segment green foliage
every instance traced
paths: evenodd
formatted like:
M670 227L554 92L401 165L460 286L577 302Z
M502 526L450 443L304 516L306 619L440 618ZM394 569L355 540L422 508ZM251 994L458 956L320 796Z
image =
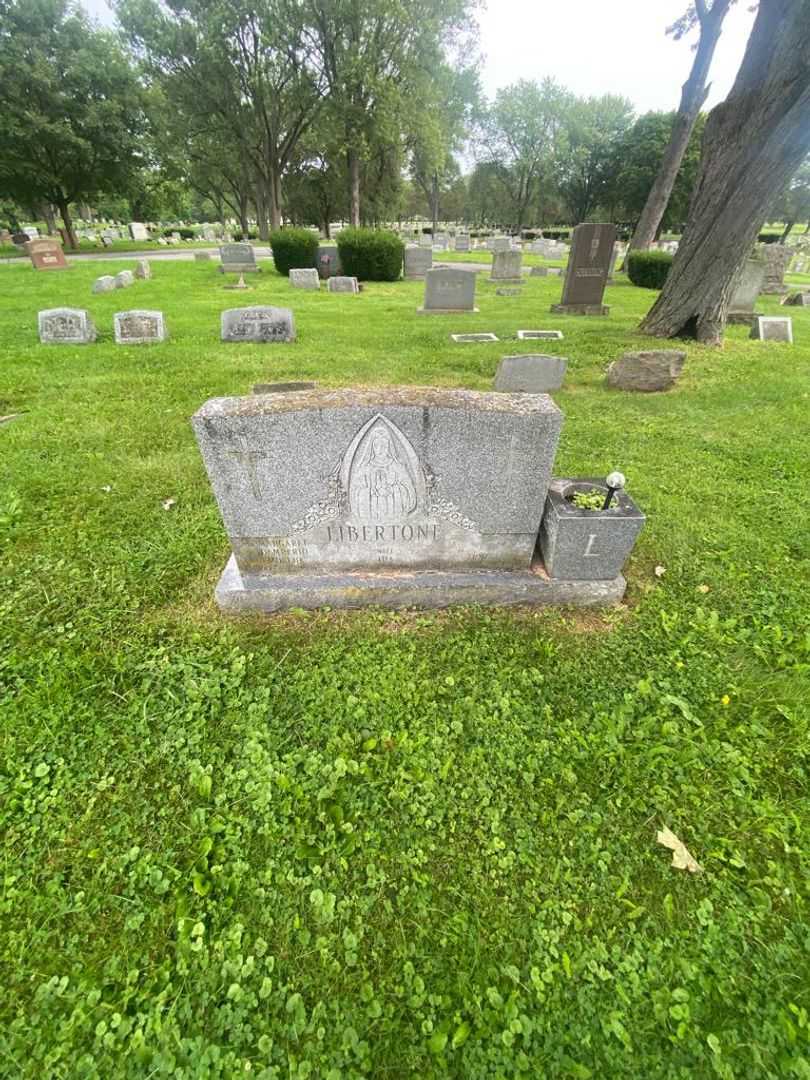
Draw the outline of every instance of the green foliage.
M270 235L270 245L272 249L275 267L278 273L287 276L291 269L312 268L317 265L318 235L310 230L290 227L272 231Z
M337 238L340 260L344 273L364 281L397 281L401 275L404 245L397 235L388 231L361 228L342 229Z
M806 370L810 361L810 309L793 308L794 347L749 341L747 327L731 327L722 351L685 343L688 365L674 394L604 396L605 360L649 343L636 328L652 296L623 282L608 286L609 320L544 315L544 325L565 329L569 377L555 396L566 418L555 474L596 477L620 467L648 519L628 568L629 603L613 611L323 612L227 621L210 596L230 550L188 419L207 397L240 393L262 379L319 379L324 387L406 382L489 390L507 338L560 298L559 278L531 278L507 309L493 290L479 290L477 322L502 340L466 349L451 342L446 321L417 319L421 282L368 284L361 296L296 294L296 343L222 346L219 313L234 303L213 263L155 262L153 280L138 282L138 305L163 309L172 337L161 346L115 346L110 328L121 294L90 294L100 263L78 263L67 273L36 273L25 262L4 267L0 328L0 415L22 414L0 429L0 833L4 868L0 904L0 1073L16 1080L233 1080L489 1079L802 1080L810 1067L808 869L810 858L810 677ZM48 348L37 343L36 310L65 305L88 307L101 335L94 346ZM654 834L668 824L705 868L698 876L676 871ZM290 304L287 280L268 273L251 282L263 303ZM779 297L761 296L762 311L779 314ZM111 274L132 262L103 262Z
M662 289L673 261L673 255L667 252L656 251L632 251L626 256L628 276L633 285L651 289Z
M601 510L605 500L605 492L592 491L575 491L571 497L570 501L578 508L594 511Z
M143 122L141 85L113 34L93 28L79 9L60 0L10 0L0 6L0 84L3 88L3 104L0 110L0 141L4 145L0 163L0 187L21 200L44 199L59 207L64 217L69 203L101 193L123 193L139 163L139 145Z

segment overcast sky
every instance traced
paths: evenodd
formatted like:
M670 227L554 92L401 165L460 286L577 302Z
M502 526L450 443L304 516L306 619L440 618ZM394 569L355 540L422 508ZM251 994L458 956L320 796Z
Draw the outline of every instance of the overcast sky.
M675 43L664 30L684 12L687 0L489 0L486 10L480 12L481 48L485 58L481 83L490 98L497 89L519 79L540 79L549 75L580 96L620 93L632 100L638 111L674 109L678 104L681 88L692 61L691 44L696 36ZM753 19L750 0L738 0L727 17L711 70L712 91L706 106L710 108L727 95L738 69ZM85 7L96 19L109 25L113 20L105 0L82 0Z

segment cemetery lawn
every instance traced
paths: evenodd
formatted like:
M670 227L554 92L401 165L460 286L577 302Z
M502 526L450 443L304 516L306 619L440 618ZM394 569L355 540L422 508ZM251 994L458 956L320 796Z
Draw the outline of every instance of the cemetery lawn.
M154 278L117 293L90 296L98 264L39 274L24 264L0 267L0 416L20 415L0 425L0 831L2 835L0 1075L10 1077L308 1077L741 1078L810 1077L810 483L810 312L761 297L761 310L793 317L795 346L754 342L733 326L721 351L689 344L685 373L672 393L645 396L606 391L603 367L627 348L656 347L634 329L654 295L624 282L608 289L609 319L550 316L561 279L528 278L521 298L501 297L479 276L479 315L416 317L422 283L370 284L360 296L296 292L271 271L250 277L252 293L226 292L214 263L153 263ZM542 345L570 360L557 474L595 476L619 467L649 519L628 568L627 603L607 612L458 609L443 613L325 612L226 622L211 597L229 550L188 419L209 396L249 393L253 382L313 378L328 386L398 382L489 389L500 355L533 349L510 338L517 329L563 328L566 340ZM287 346L220 345L220 310L265 302L292 306L300 338ZM38 345L36 311L63 304L90 309L100 341L84 348ZM164 310L172 340L159 346L115 347L111 315L124 307ZM703 867L696 875L673 868L655 832L668 825ZM451 331L496 331L500 344L455 346Z

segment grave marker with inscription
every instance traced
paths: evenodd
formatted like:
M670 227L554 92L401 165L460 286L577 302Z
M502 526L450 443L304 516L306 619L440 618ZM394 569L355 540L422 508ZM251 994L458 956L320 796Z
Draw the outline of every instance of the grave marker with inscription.
M540 354L525 354L502 357L495 376L494 389L497 391L515 393L547 393L561 388L568 364L566 358Z
M209 400L193 418L193 426L233 552L215 593L224 611L273 611L293 607L358 607L367 605L440 607L455 603L602 603L620 600L625 582L619 575L609 582L551 581L535 558L535 548L563 416L547 395L495 393L416 387L320 390Z
M318 249L317 261L317 268L320 279L327 279L341 273L341 268L339 256L339 250L337 244L321 244Z
M433 254L432 250L408 245L404 250L403 258L404 276L406 280L423 279L427 271L432 268Z
M51 237L37 237L26 242L25 248L31 259L32 266L38 270L58 270L70 268L66 260L60 243Z
M248 243L231 243L221 245L219 249L220 261L219 272L224 273L240 273L259 272L260 268L257 266L253 247Z
M490 281L495 283L522 282L522 253L518 251L506 250L504 251L496 251L493 255L493 260Z
M425 272L425 292L423 306L417 310L419 314L453 314L461 312L477 312L475 305L476 274L470 271L453 268L436 268Z
M294 288L312 291L319 291L320 287L320 279L318 270L314 268L297 268L290 269L288 275L290 286Z
M293 341L296 337L293 315L290 309L268 306L255 306L223 311L221 317L221 340L225 342L270 343L280 343Z
M793 253L789 246L778 244L764 244L763 249L765 264L765 280L761 291L766 294L785 294L788 290L784 283L784 275L790 263Z
M750 338L763 341L793 343L792 326L792 318L786 317L757 316L754 320L750 334Z
M145 241L149 240L149 233L144 223L138 222L131 222L129 225L129 231L131 239L135 241Z
M131 310L114 314L114 331L116 344L128 345L137 344L145 344L165 341L168 336L163 313L159 311L147 310Z
M750 258L745 261L730 301L727 316L727 322L731 324L751 324L755 316L754 306L763 286L766 270L764 262L758 259Z
M579 224L573 232L572 246L564 281L561 303L552 306L551 311L558 314L609 315L609 307L602 303L616 235L616 227L612 224L587 224Z
M329 279L328 286L329 293L359 293L360 289L358 279L352 276L336 276Z
M96 341L96 329L87 311L83 309L63 308L55 308L38 312L38 327L40 342L47 344L86 344Z

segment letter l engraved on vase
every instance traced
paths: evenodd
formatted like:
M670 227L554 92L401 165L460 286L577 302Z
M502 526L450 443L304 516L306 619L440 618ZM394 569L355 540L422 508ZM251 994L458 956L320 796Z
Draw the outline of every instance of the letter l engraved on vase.
M597 534L590 534L586 548L583 554L583 557L600 557L600 553L596 552L592 550L595 544L597 538Z

